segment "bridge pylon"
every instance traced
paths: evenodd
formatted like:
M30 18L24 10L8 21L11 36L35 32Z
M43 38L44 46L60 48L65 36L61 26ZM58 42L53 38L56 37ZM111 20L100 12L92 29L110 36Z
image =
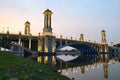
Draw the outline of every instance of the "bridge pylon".
M56 40L55 36L53 36L51 24L51 15L53 14L52 11L51 12L48 8L47 10L45 10L43 14L44 14L44 26L42 36L42 44L43 50L41 51L46 52L50 52L50 53L55 51L55 38Z
M82 42L84 42L84 34L80 34L80 39L78 39Z
M108 52L108 46L106 38L106 32L107 31L103 30L101 32L102 41L101 42L101 52L106 52L104 53Z
M30 24L31 26L30 22L26 21L24 25L25 25L25 29L24 34L26 35L30 35Z

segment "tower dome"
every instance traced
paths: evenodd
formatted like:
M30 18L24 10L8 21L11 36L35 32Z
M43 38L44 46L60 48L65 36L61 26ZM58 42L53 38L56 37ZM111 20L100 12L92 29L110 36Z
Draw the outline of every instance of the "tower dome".
M30 22L28 21L26 21L25 24L30 24Z
M24 25L25 25L24 35L25 34L26 35L30 35L30 25L31 25L29 21L26 21Z
M47 9L43 12L44 13L42 14L49 13L53 14L51 10Z
M104 30L100 31L103 32L107 32Z

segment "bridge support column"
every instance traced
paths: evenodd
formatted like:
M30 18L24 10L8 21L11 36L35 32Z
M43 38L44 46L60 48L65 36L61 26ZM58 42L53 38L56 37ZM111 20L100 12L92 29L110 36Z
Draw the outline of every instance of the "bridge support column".
M108 46L106 38L106 34L105 30L102 30L101 32L102 38L102 42L101 40L102 44L101 42L102 49L102 52L108 52Z
M54 36L52 46L52 52L55 52L56 46L55 40L56 41Z
M44 36L44 52L50 52L50 53L55 51L55 36L46 36L48 35Z
M65 43L67 46L67 40L68 40L66 36L66 40Z
M62 34L60 37L60 47L62 47Z
M72 37L70 37L71 39L72 41Z
M18 44L21 45L21 32L19 32L19 35Z
M103 52L102 47L102 45L100 45L100 52Z
M31 51L31 35L30 33L29 42L29 48Z
M42 43L41 45L42 41L40 34L39 32L38 39L38 52L42 52Z
M42 32L43 36L42 39L43 37L42 41L43 39L42 44L42 49L44 49L43 52L49 52L50 53L55 51L55 36L53 36L51 24L51 15L53 14L52 11L51 12L49 9L45 10L43 14L44 14L44 23L43 34Z
M101 47L101 52L106 52L104 53L108 52L108 45L106 44L102 44Z
M10 46L10 40L9 31L7 31L7 36L6 40L7 38L6 45L7 43L6 47L9 48Z
M9 31L7 31L7 40L9 37Z

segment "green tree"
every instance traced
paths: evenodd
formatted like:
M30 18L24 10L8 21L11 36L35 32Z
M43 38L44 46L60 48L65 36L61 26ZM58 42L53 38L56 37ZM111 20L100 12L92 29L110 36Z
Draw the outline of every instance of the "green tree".
M120 43L119 43L114 46L119 47L120 47Z

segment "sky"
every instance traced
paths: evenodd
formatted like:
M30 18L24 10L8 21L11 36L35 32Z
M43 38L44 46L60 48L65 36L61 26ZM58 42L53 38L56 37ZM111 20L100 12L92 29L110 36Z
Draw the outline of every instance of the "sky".
M44 17L43 12L48 8L53 12L52 19L52 25L54 36L55 34L58 38L62 34L64 38L69 37L67 38L73 37L73 39L79 39L81 33L84 34L85 40L97 41L100 42L101 40L101 31L104 29L106 32L107 39L108 43L112 42L116 44L116 43L120 43L120 36L119 38L120 32L120 0L0 0L0 32L4 32L5 33L9 28L10 33L14 33L18 34L20 30L24 35L24 24L27 20L28 21L31 23L31 31L32 35L38 35L39 31L41 34L44 26Z

